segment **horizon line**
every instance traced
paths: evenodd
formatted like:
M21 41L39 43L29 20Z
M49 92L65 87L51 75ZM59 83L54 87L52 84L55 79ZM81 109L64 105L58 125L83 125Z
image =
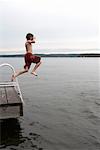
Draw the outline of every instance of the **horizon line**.
M100 48L33 48L33 50L44 50L42 49L47 50L45 49L51 50L55 50L53 49L58 50L100 50ZM2 49L1 47L0 52L3 51L17 51L19 49L21 49L19 51L24 51L26 49L22 48L15 48L7 49ZM24 50L22 50L22 49L23 49Z

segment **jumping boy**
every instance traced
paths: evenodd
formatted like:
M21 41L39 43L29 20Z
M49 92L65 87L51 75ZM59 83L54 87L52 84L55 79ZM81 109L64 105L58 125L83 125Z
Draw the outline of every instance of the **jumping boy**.
M32 54L32 43L35 43L35 38L33 34L29 33L26 35L27 42L26 40L25 46L26 50L26 54L24 56L25 62L24 69L13 75L12 76L12 81L18 76L24 73L28 72L29 69L31 65L31 63L35 63L36 64L33 69L31 73L32 75L37 76L36 71L39 66L40 66L41 62L41 57L37 56Z

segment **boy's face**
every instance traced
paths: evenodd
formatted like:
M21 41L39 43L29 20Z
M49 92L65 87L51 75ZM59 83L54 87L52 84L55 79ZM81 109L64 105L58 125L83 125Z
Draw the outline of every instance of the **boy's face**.
M33 40L33 37L30 37L30 40Z
M31 38L30 36L30 40L33 40L31 41L35 40L35 38L33 35Z

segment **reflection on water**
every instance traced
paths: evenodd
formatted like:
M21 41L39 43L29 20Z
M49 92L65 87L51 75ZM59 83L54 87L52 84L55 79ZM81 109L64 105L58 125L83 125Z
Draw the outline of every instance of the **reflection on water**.
M21 139L22 135L21 134L21 130L19 121L16 119L8 119L6 120L1 120L0 123L0 127L1 133L0 131L1 135L0 140L1 149L4 145L5 147L8 146L13 145L17 145L22 142Z
M6 120L0 120L0 149L2 150L6 149L4 150L24 150L22 149L28 150L32 150L30 149L37 150L43 150L43 148L39 146L40 140L41 142L41 137L37 133L31 132L29 132L26 136L25 133L24 129L21 128L20 123L18 119L8 119Z

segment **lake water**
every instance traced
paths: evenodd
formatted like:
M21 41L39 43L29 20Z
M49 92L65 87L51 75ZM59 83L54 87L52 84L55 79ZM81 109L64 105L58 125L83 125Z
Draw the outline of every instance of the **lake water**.
M19 82L25 104L24 107L24 116L16 120L12 119L3 121L0 122L1 133L0 140L0 149L5 150L100 150L100 84L100 77L99 75L100 71L99 67L100 63L100 58L79 58L42 58L43 62L41 66L37 72L39 77L33 77L30 72L18 77ZM0 64L6 62L11 64L18 70L22 68L24 64L23 58L0 58ZM34 65L32 64L30 71Z

